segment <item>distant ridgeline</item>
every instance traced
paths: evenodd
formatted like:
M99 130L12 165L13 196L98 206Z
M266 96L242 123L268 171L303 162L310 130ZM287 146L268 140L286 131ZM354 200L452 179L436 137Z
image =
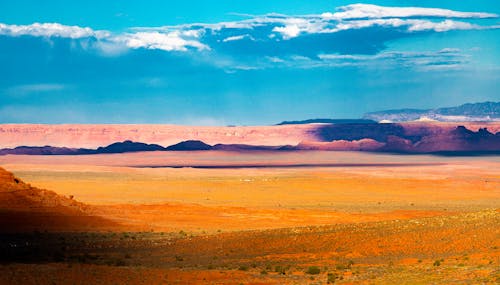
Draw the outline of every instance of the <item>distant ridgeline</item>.
M470 103L455 107L431 109L403 109L380 111L368 113L363 116L363 118L380 122L402 122L420 120L451 122L454 121L460 121L464 122L471 121L500 121L500 102L484 102L482 103Z
M376 121L369 119L306 119L308 120L290 121L284 121L276 125L283 125L302 124L313 124L317 123L328 124L373 124L377 123Z
M0 150L0 155L84 155L152 151L208 151L212 150L229 151L292 151L315 150L388 152L403 153L434 153L454 155L500 154L500 132L493 133L484 128L480 128L477 132L470 130L463 126L452 127L446 124L442 125L423 123L416 124L406 123L396 123L380 124L369 121L368 123L318 124L312 131L316 139L312 141L304 141L295 146L289 145L268 146L241 144L222 144L210 145L198 140L188 140L166 147L156 144L149 144L138 142L133 142L129 140L94 149L58 147L46 146L39 147L33 146L22 146Z

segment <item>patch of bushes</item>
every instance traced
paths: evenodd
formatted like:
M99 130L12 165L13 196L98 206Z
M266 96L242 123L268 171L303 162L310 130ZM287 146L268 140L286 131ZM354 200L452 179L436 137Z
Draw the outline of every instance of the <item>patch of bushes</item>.
M436 260L433 264L433 266L440 266L441 264L441 262L445 261L443 260Z
M280 274L284 275L286 274L286 270L285 267L281 266L275 266L275 270L274 271Z
M310 266L306 271L305 273L308 274L315 275L320 274L321 271L319 267L315 266Z
M335 273L328 273L327 276L327 284L334 284L335 282L338 277L339 276Z
M336 267L337 270L342 270L351 269L352 265L354 265L354 262L351 260L350 260L345 264L337 264Z

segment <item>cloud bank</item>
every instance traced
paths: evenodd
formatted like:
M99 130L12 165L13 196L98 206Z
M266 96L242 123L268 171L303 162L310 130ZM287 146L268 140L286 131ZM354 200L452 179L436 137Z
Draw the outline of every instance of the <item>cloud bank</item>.
M392 40L424 34L463 30L498 29L498 25L478 25L478 19L499 18L496 14L481 12L465 12L434 8L408 7L388 7L366 4L353 4L337 8L336 11L319 14L293 16L278 14L270 14L250 17L239 21L204 24L196 23L172 26L154 27L133 27L123 32L115 32L103 30L94 30L90 27L68 26L57 23L36 23L29 25L16 25L0 24L0 35L10 37L35 37L68 39L85 42L81 46L90 49L99 50L102 54L119 55L128 50L140 49L170 52L190 52L209 53L218 59L219 64L225 60L233 65L235 60L240 62L240 66L249 69L248 63L257 61L265 65L280 64L293 58L326 59L325 54L336 55L377 55L386 48L385 43Z

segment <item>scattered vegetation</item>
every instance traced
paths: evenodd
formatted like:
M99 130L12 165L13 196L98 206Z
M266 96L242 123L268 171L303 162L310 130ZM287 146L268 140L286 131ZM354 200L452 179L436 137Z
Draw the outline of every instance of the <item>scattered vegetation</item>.
M351 260L350 260L345 264L337 264L336 267L337 270L342 270L351 269L352 265L354 265L354 262Z
M306 270L306 274L308 274L315 275L320 274L321 271L319 267L315 266L311 266Z
M245 266L243 265L239 267L238 270L243 271L248 271L249 267L248 269L248 266Z
M436 260L433 264L433 266L440 266L441 264L441 260Z
M328 273L327 276L327 284L334 284L336 280L338 277L337 273Z
M279 274L285 275L286 274L286 270L285 267L281 266L275 266L275 270L273 270Z

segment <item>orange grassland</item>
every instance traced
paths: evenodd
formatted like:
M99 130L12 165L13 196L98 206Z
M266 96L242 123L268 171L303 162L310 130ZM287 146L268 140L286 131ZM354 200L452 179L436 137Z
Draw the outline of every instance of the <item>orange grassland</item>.
M343 284L493 284L500 281L500 160L498 156L470 157L406 156L348 152L320 152L238 153L211 151L182 153L163 152L84 156L0 156L0 165L26 182L89 205L87 213L112 221L113 227L96 227L97 234L84 237L82 252L100 257L82 262L67 261L38 264L8 264L0 266L0 284L320 284L334 283ZM151 168L150 166L238 166L238 168ZM312 162L330 166L297 167ZM105 255L97 249L106 245L111 248ZM117 265L105 260L124 259ZM246 163L252 168L240 168ZM82 231L76 227L68 231ZM88 246L88 240L97 246Z

